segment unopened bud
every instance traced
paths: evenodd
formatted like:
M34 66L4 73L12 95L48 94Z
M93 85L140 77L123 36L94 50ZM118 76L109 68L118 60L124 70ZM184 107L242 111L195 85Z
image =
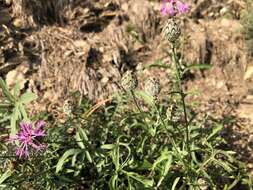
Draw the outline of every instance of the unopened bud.
M132 90L136 89L137 85L138 85L138 81L136 76L131 73L133 72L129 71L126 71L123 76L121 80L121 84L124 89L127 90Z
M145 83L145 92L154 98L158 98L157 97L159 94L161 90L160 82L159 79L152 77L153 78L149 78Z
M167 40L172 43L175 43L179 38L181 34L181 30L177 23L174 19L170 19L168 20L167 20L164 26L162 31L163 37Z

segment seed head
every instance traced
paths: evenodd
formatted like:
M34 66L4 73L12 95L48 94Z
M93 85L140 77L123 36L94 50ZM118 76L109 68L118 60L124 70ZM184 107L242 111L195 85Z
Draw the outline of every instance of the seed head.
M145 92L151 96L156 99L159 94L161 90L161 87L159 79L152 77L153 78L149 78L145 83Z
M131 71L126 71L123 76L121 80L121 83L122 87L126 90L135 90L138 85L138 81L136 76L134 74L133 75Z
M181 34L181 30L180 28L174 19L170 19L168 20L167 20L164 26L162 31L163 37L167 40L172 43L175 43L179 38Z

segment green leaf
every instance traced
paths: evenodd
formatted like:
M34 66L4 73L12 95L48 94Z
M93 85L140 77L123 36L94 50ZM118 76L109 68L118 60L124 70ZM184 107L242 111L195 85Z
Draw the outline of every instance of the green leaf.
M135 93L135 95L139 98L143 99L145 102L146 103L151 106L154 107L155 107L155 105L153 97L149 95L145 92L140 90L136 90Z
M162 63L160 59L159 59L155 61L155 63L145 66L144 69L147 69L155 67L168 69L169 68L171 67L167 65Z
M20 98L20 102L24 104L27 104L36 99L37 99L37 95L31 92L27 92L23 94L22 94Z
M162 153L162 154L156 161L153 166L153 170L155 169L156 165L161 164L159 163L163 163L163 165L161 165L162 170L161 172L161 176L157 184L157 187L159 187L167 174L168 174L169 170L171 166L173 157L172 156L168 151L168 150L165 149Z
M154 185L154 181L153 179L149 179L145 178L145 177L133 172L129 172L123 171L123 173L124 173L131 178L141 183L146 187L148 188L153 186Z
M85 149L85 146L83 141L82 143L83 139L81 137L79 129L76 133L75 138L79 147L82 149Z
M171 190L177 190L175 189L180 179L180 177L178 177L174 180L173 185Z
M82 149L87 149L85 145L86 144L88 143L88 138L84 130L85 129L83 129L79 126L77 127L77 131L75 137L75 138L79 147ZM92 163L92 159L90 154L88 150L85 150L85 153L86 157L90 163Z
M118 175L116 174L114 174L111 178L109 182L109 186L110 190L117 190L117 188L118 184L117 186Z
M212 68L212 65L208 64L192 64L188 66L187 66L186 70L199 69L208 69Z
M3 93L10 103L11 102L13 105L15 102L15 98L11 93L7 87L5 82L0 76L0 88L2 88Z
M16 127L17 122L18 118L19 120L20 114L19 110L17 106L15 106L12 112L11 117L11 134L10 132L11 136L12 136L16 134L17 130L17 125Z
M214 160L214 162L215 162L219 165L225 170L229 173L230 173L234 170L229 166L229 163L226 163L220 160Z
M20 114L21 113L23 121L24 120L28 120L28 118L24 105L20 104L19 104L18 108L19 107Z
M12 175L13 171L12 171L9 169L5 172L4 173L0 178L0 184L3 184L4 181Z
M166 149L162 151L161 156L157 158L157 159L154 163L152 168L153 172L159 163L160 164L162 161L167 160L170 155L169 156L169 151Z
M212 188L212 189L216 190L215 185L212 179L207 172L203 169L202 168L201 172L206 179L208 180L209 184Z
M212 127L212 132L207 138L207 140L211 139L213 137L219 132L222 130L223 126L224 125L218 124L213 128Z
M141 170L152 170L152 165L149 161L145 159L143 162L142 161L140 165L138 165L138 169Z
M91 163L93 162L90 154L89 151L86 150L85 153L85 155L88 161Z
M0 109L6 109L11 107L11 104L9 103L0 103Z
M78 154L82 152L84 150L78 149L70 149L66 151L59 160L56 166L56 173L60 173L58 172L61 171L63 168L63 166L67 160L70 156Z
M105 144L101 146L101 149L111 150L115 148L116 145L112 144Z
M166 176L168 173L171 166L173 160L172 159L172 155L169 155L167 160L164 166L163 175L164 176Z
M14 90L13 88L15 98L18 98L20 94L20 82L17 82L15 85Z

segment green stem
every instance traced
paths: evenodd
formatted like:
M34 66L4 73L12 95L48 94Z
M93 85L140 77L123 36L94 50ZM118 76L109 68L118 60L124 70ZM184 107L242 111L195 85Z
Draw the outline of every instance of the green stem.
M140 113L144 113L138 104L136 97L133 90L131 90L131 94L134 100L135 104L137 108L140 112ZM172 143L172 145L178 154L179 154L179 152L177 148L177 146L175 142L174 138L169 136L169 139ZM166 127L165 123L162 118L159 110L156 104L155 106L156 108L158 113L163 125L164 125L165 129ZM145 124L148 126L148 124L144 119Z
M179 155L180 155L178 150L177 147L177 146L173 137L169 136L168 136L170 141L171 141L174 148L178 154ZM155 103L155 106L161 121L162 121L162 123L165 129L167 128L165 123L162 117L157 105Z
M173 54L173 61L175 65L176 70L177 86L177 90L181 93L179 93L181 97L181 100L183 108L185 124L186 132L186 140L188 154L190 152L189 141L189 130L187 114L186 108L185 97L186 96L183 89L182 84L182 78L180 70L180 64L177 55L175 44L174 43L172 48Z
M137 101L137 99L133 90L130 91L133 98L135 104L140 113L144 113L143 112L139 105Z

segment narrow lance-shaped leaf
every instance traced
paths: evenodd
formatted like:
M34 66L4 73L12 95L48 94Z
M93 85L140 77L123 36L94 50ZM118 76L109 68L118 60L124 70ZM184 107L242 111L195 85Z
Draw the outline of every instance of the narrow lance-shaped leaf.
M15 98L18 98L20 94L20 82L17 82L14 87L13 92L15 93L13 93Z
M216 135L216 134L222 130L223 126L224 125L218 124L212 129L212 133L207 137L207 140L211 139L212 137Z
M60 173L58 172L61 171L63 168L63 166L67 160L70 156L78 154L82 152L82 150L80 149L70 149L66 151L59 160L56 166L56 173Z
M117 183L118 185L118 174L114 174L109 181L109 186L110 190L117 190L117 185L118 187Z
M20 114L18 107L15 106L12 113L11 118L11 134L10 132L11 136L14 136L17 132L17 125L16 127L17 123L18 118L19 120Z
M10 92L6 85L6 84L2 78L0 76L0 88L2 88L3 93L8 100L9 101L13 104L15 103L15 98Z
M148 179L145 177L133 172L129 172L123 171L123 173L124 173L131 178L141 183L147 188L149 188L153 186L154 184L154 180L152 179Z
M174 180L173 185L171 190L177 190L176 187L180 179L180 177L178 177Z
M4 172L2 176L0 178L0 185L4 183L3 182L7 179L12 175L13 171L12 172L9 168L8 170Z

